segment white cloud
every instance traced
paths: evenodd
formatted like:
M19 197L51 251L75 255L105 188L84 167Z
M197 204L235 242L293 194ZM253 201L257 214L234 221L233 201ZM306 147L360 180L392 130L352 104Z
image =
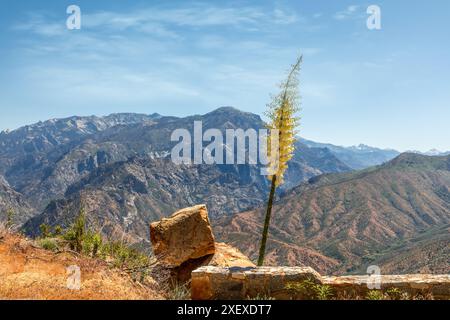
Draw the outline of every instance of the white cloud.
M307 105L312 105L314 104L319 105L331 105L335 101L336 97L336 88L334 85L322 83L312 82L307 83L303 83L301 86L301 94L304 102L307 102Z
M295 13L279 9L271 11L258 7L242 7L238 8L217 6L209 3L203 3L181 8L174 8L148 7L144 9L125 12L104 11L91 13L83 11L81 28L85 31L93 31L112 30L119 31L130 30L150 34L160 37L178 38L177 28L233 27L253 31L258 30L260 26L275 24L294 24L300 19ZM55 22L47 16L34 14L29 20L14 27L15 30L31 31L42 36L63 36L65 31L65 21Z
M26 31L32 35L22 39L23 69L16 71L36 101L45 101L50 98L57 105L73 98L81 105L157 105L162 104L182 106L224 104L264 106L268 97L261 92L270 93L284 75L285 67L301 52L307 56L317 54L318 48L300 48L272 41L274 35L286 31L286 25L297 23L299 29L308 27L303 19L291 11L266 9L257 7L225 8L214 5L201 4L193 7L172 9L164 8L148 8L140 11L134 10L127 12L83 12L81 30L73 31L65 29L65 21L56 21L49 15L41 15L15 27L15 31ZM259 30L259 34L246 33L250 30ZM259 37L271 33L271 38Z
M345 20L350 19L356 16L358 12L359 6L357 5L351 5L346 8L346 9L335 13L333 17L337 20Z
M64 22L58 23L53 21L49 21L44 15L40 14L31 13L27 15L27 20L23 22L13 25L12 29L16 31L21 31L32 32L41 36L50 37L54 37L63 35L65 31L66 26Z
M291 24L296 22L300 19L299 18L295 13L288 13L280 9L275 9L274 12L274 22L280 24Z

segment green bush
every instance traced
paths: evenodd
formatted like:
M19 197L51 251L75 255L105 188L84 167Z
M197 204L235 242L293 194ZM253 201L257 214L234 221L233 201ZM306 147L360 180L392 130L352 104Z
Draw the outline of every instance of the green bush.
M101 248L101 256L105 258L112 258L115 267L131 269L138 269L149 264L149 256L148 256L136 249L131 247L123 242L116 241L114 242L108 242L104 244Z
M308 299L312 300L315 298L315 294L314 290L315 282L309 279L299 282L291 282L286 285L286 289L293 291L300 294L304 299Z
M46 224L41 224L39 227L42 239L43 238L47 238L51 237L51 235L50 226Z
M63 232L63 231L62 227L58 225L58 227L57 225L54 229L54 235L57 236L61 236Z
M59 249L57 242L57 239L51 238L44 238L39 240L39 247L40 245L43 249L53 251L58 251Z
M368 300L384 300L385 298L385 297L382 291L378 290L371 290L367 293L366 298Z
M302 298L313 300L330 300L333 296L333 292L331 287L327 285L320 284L316 284L313 280L309 279L299 282L291 282L286 285L286 289L296 291L294 292L301 294Z
M329 300L332 298L333 294L332 288L328 285L315 285L314 288L316 295L317 299L320 300Z
M7 210L6 215L7 218L6 223L6 228L11 228L13 225L13 221L15 214L15 213L12 209L8 209L10 210Z
M101 258L106 261L111 262L113 267L121 268L130 272L134 279L143 281L149 272L150 258L149 256L130 246L123 242L115 241L103 241L100 233L92 230L87 227L87 222L85 210L81 209L78 216L72 224L64 231L59 225L54 228L54 236L58 239L63 240L70 249L84 255ZM53 237L48 225L42 224L40 227L42 236L40 243L43 248L50 250L54 250L58 249L57 243Z
M249 298L248 296L247 300L276 300L275 298L270 296L271 295L262 294L258 294L257 296Z
M408 293L404 292L401 290L397 288L389 288L386 292L387 297L391 300L406 300L410 299Z
M74 222L71 226L66 232L63 237L68 242L71 249L79 253L83 253L83 240L86 230L86 217L84 209L82 208L79 213L78 217L76 218Z
M97 256L100 247L102 243L101 235L97 232L92 231L87 228L87 223L85 211L83 208L80 211L78 216L72 224L64 233L61 231L63 240L66 240L71 250L88 255ZM57 226L55 232L55 234L57 230Z
M82 252L87 255L92 255L93 257L97 257L99 250L102 245L102 239L100 234L91 231L87 231L84 235L81 242Z

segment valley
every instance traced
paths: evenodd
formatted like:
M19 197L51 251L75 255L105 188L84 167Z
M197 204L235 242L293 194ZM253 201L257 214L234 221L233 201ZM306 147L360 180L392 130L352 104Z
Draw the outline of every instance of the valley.
M208 206L210 217L219 238L234 245L254 259L259 241L262 216L268 191L268 179L260 174L260 164L173 164L169 153L177 141L171 141L171 132L182 127L192 134L195 121L201 121L205 130L217 128L223 133L228 129L263 129L265 125L260 116L228 107L223 107L209 113L182 118L150 114L114 114L104 117L74 117L50 120L0 134L0 220L6 220L9 208L14 210L14 223L30 236L39 236L41 225L66 227L71 224L82 207L86 209L88 222L109 239L122 239L149 249L149 224L182 208L204 203ZM394 150L385 150L364 146L346 148L301 139L296 142L294 156L289 163L285 181L278 193L270 234L268 258L269 264L309 265L324 273L364 273L367 264L378 264L390 272L448 272L450 208L448 157L431 157L415 154L401 154Z
M275 204L271 227L267 258L271 264L305 265L312 266L325 274L364 273L367 266L374 264L391 273L412 273L417 272L446 273L450 271L449 259L450 255L450 200L449 196L450 176L450 156L432 157L414 154L402 154L386 164L348 173L322 175L289 191ZM218 222L215 229L220 238L236 246L249 256L255 259L265 207L232 216Z

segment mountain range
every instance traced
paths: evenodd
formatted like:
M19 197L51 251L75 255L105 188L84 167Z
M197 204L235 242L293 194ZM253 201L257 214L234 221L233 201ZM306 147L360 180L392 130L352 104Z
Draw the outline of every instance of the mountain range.
M384 149L376 148L361 144L357 146L346 147L331 145L333 144L319 143L303 139L299 140L309 147L316 148L325 148L329 150L341 161L353 169L362 169L389 161L401 153L392 149Z
M379 265L383 272L407 273L416 272L449 273L450 267L450 156L432 157L415 154L402 154L389 162L363 170L346 173L328 174L313 178L288 192L274 205L267 256L268 264L309 265L326 274L364 273L368 265ZM215 231L219 238L238 247L251 257L256 258L265 210L263 205L262 207L225 218L216 222Z
M0 133L0 174L12 189L33 205L33 216L42 213L52 201L65 198L71 186L83 181L93 181L88 177L98 175L97 170L105 166L119 166L138 157L146 161L168 158L174 143L170 141L170 133L177 128L185 128L192 131L193 121L202 121L204 129L217 128L223 131L229 128L264 128L265 125L258 115L239 111L229 107L224 107L207 114L182 118L161 116L157 114L148 115L136 114L114 114L104 117L73 117L62 119L54 119L23 127L13 131ZM344 172L352 169L339 160L327 148L310 148L298 141L296 155L292 161L285 188L289 188L313 176L327 172ZM245 165L217 166L216 170L225 171L238 185L254 183L256 189L260 191L268 187L266 179L260 175L256 166ZM255 202L244 197L233 207L223 211L220 206L211 212L236 212ZM264 195L257 196L259 202L264 201Z
M224 165L190 164L176 165L171 161L170 152L176 143L169 139L175 129L186 129L192 133L194 121L202 121L204 131L214 128L223 132L227 129L260 129L266 127L260 116L228 107L223 107L206 114L180 117L126 113L106 116L72 117L45 121L0 134L0 220L4 220L6 211L11 208L15 211L14 220L28 235L37 236L41 224L66 226L74 220L81 207L85 208L90 224L101 230L106 237L125 238L134 243L142 243L148 248L149 235L148 224L181 208L206 202L218 236L234 244L254 258L261 218L268 191L268 180L260 174L260 165ZM403 261L431 252L437 253L432 263L425 263L424 268L440 269L448 240L445 225L448 221L448 182L445 170L437 169L432 166L425 172L417 170L415 178L427 176L426 181L411 184L409 172L396 162L434 162L433 158L409 154L401 156L396 150L385 150L362 145L357 147L343 147L315 142L299 138L286 175L285 183L279 191L271 236L269 262L276 264L310 264L325 272L359 272L368 261L381 263L394 272L406 270L408 263L392 263L402 257ZM383 223L408 224L404 229L384 226L376 229L379 217ZM381 179L374 173L392 168ZM401 239L401 244L388 244L396 239ZM373 232L374 239L361 236ZM363 231L354 226L367 225ZM379 178L365 181L365 176ZM307 202L303 197L310 194ZM428 203L422 209L422 202Z

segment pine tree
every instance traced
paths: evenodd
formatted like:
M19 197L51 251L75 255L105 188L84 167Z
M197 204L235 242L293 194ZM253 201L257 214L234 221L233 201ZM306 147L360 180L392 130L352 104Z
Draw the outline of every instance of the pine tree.
M271 185L261 242L258 261L258 266L262 266L264 262L268 232L272 211L273 201L275 194L276 187L282 184L284 180L284 174L288 166L288 162L293 156L296 128L299 123L299 118L295 115L299 110L300 101L299 90L299 76L302 59L301 55L293 66L291 66L287 78L280 86L280 93L272 98L272 102L268 104L268 110L267 115L269 119L268 129L273 130L278 130L278 141L277 150L271 150L271 143L269 134L268 148L269 160L270 158L269 169L270 175L268 176L271 181Z

